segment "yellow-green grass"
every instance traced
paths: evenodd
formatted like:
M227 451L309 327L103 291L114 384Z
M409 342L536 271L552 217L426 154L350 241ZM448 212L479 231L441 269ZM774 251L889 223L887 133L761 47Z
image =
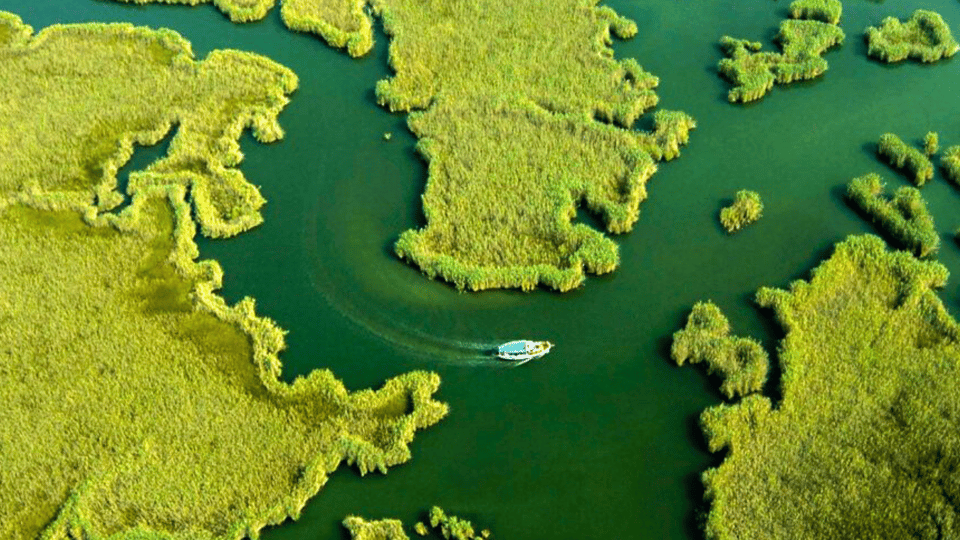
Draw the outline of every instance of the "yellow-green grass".
M842 3L838 0L796 0L790 4L789 10L791 17L795 19L804 19L817 20L831 24L838 24L842 13Z
M891 539L950 538L960 534L956 502L960 497L960 328L932 290L944 286L949 271L937 263L920 261L905 251L888 251L880 239L869 235L849 238L837 246L833 255L813 272L810 282L797 281L787 290L761 289L756 297L761 306L772 308L786 333L779 346L782 397L776 405L763 395L751 394L737 403L711 407L700 418L711 452L727 451L723 464L703 474L710 511L704 527L708 539L887 538Z
M409 536L404 531L402 522L396 519L366 520L358 516L349 516L343 520L342 524L348 531L352 540L409 540Z
M905 23L893 17L886 17L879 28L870 27L865 31L868 44L868 55L888 63L899 62L909 58L929 63L952 56L960 49L960 44L953 38L949 27L938 13L925 10L916 10Z
M430 509L428 518L429 527L422 522L417 522L413 528L415 533L420 536L427 536L431 531L431 527L435 534L447 540L477 540L489 538L492 534L486 529L476 533L471 522L453 515L448 515L442 508L435 506ZM409 540L401 521L393 519L366 520L358 516L348 516L343 522L351 536L352 540Z
M956 185L960 186L960 145L956 145L948 148L942 153L940 165L944 176Z
M731 336L729 322L716 305L710 302L699 302L693 307L685 328L674 333L671 349L671 358L679 365L705 362L709 372L719 375L722 379L721 390L729 398L758 391L762 388L767 379L769 363L767 354L756 340Z
M640 202L646 198L645 184L656 169L654 162L676 157L696 123L682 112L656 114L652 134L629 129L644 112L655 106L657 78L644 71L634 59L614 60L611 47L613 36L628 38L638 32L635 24L593 0L461 0L450 2L424 2L417 0L284 0L281 14L289 27L315 33L356 57L369 51L373 41L371 16L380 16L391 41L389 56L394 76L376 84L378 102L393 111L411 112L409 127L420 139L419 152L430 164L424 199L425 227L404 232L395 245L397 254L420 267L427 275L449 281L461 289L518 288L528 290L541 285L564 291L581 285L587 273L608 273L619 265L617 245L600 232L572 222L580 205L601 214L608 233L628 232L638 218Z
M762 217L763 205L759 194L753 191L745 190L740 190L735 195L734 201L730 206L722 208L719 215L721 224L728 233L733 233L739 230L743 227L757 221Z
M939 137L938 133L934 132L928 132L924 138L924 153L929 157L935 155L939 150Z
M733 102L747 102L759 99L770 91L774 84L787 84L795 81L815 78L823 74L828 68L827 62L821 56L829 48L841 44L845 36L843 32L835 25L813 20L786 20L781 23L776 39L783 53L761 51L762 43L722 36L720 43L727 57L718 63L718 71L734 85L728 93L728 101Z
M11 540L64 537L97 539L174 538L239 539L298 514L343 460L357 466L361 473L385 469L410 459L408 445L416 430L432 425L446 415L446 406L432 399L439 382L435 375L417 371L389 380L381 390L350 393L327 370L318 370L289 384L279 381L284 332L269 319L256 315L251 298L229 307L215 292L223 274L215 261L195 262L194 227L182 185L145 189L124 212L85 219L61 197L19 197L4 204L0 219L0 364L0 400L5 405L0 431L3 465L0 469L0 537Z
M117 189L116 171L131 157L134 144L157 144L171 129L176 129L167 155L144 171L131 175L129 190L132 194L151 185L175 184L188 186L196 217L204 235L216 237L231 236L261 223L262 196L235 167L243 158L237 140L247 126L261 142L277 141L283 134L276 117L297 85L297 77L284 67L258 55L228 50L211 52L204 61L194 61L189 42L172 31L147 29L124 24L54 25L33 36L32 29L10 13L0 13L0 34L7 37L0 41L0 117L5 118L0 134L0 144L5 150L0 158L0 196L23 192L69 194L79 202L95 203L100 211L110 210L124 201Z
M925 257L933 254L939 249L940 239L932 217L918 189L904 186L896 190L891 198L887 198L883 182L879 175L871 173L854 179L848 184L847 193L848 199L871 219L883 233L887 234L896 242L910 250L919 257Z
M880 157L884 158L892 167L905 171L916 186L921 187L933 177L934 167L931 161L923 152L907 144L895 134L887 133L880 136L877 150Z

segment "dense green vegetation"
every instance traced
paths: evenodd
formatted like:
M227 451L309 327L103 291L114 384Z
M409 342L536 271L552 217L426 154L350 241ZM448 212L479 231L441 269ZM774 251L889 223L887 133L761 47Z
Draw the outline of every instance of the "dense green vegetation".
M941 168L945 177L956 185L960 185L960 145L955 145L946 149L941 157Z
M629 129L643 113L657 104L657 78L645 72L634 59L614 60L611 45L613 37L630 38L638 31L636 25L593 0L564 0L546 3L538 0L466 0L453 7L448 3L401 0L344 1L284 0L282 14L289 27L318 34L334 47L344 47L354 56L367 52L373 41L370 14L380 16L391 39L390 63L396 75L376 84L377 101L392 111L410 112L409 127L420 140L418 151L430 164L423 201L426 226L404 232L394 246L397 254L420 267L426 274L471 290L511 287L531 290L540 284L563 291L580 286L587 273L609 273L620 263L617 245L600 232L585 225L571 223L581 205L602 216L608 233L628 232L639 217L639 205L646 197L646 182L656 170L655 161L675 158L696 123L682 112L656 114L653 132L645 135Z
M924 10L916 10L908 21L902 22L893 17L886 17L879 28L870 27L865 31L868 44L868 55L886 62L898 62L910 58L925 62L932 62L952 56L960 49L960 45L952 36L949 27L938 13Z
M54 26L36 36L12 14L0 14L0 113L7 119L0 130L6 151L0 161L0 398L1 403L0 538L18 540L77 538L230 540L256 536L265 527L296 516L342 461L355 465L362 475L408 461L414 432L439 422L448 408L432 398L440 381L434 373L414 372L389 380L381 389L350 392L325 369L287 383L280 381L284 332L269 319L256 314L252 298L230 306L215 292L222 283L222 269L213 261L197 262L196 221L211 234L237 232L258 222L259 195L233 167L241 160L236 140L247 126L262 140L276 140L282 133L275 119L297 81L291 72L261 57L230 51L213 52L204 62L192 61L189 44L176 33L115 25ZM180 126L166 157L130 179L131 204L120 210L115 172L129 159L133 144L155 142L175 124ZM243 205L231 219L218 221L220 204Z
M771 90L774 83L781 84L818 77L826 71L829 65L821 56L826 50L843 42L844 34L837 25L815 20L786 20L781 23L776 39L783 53L761 51L762 43L725 36L721 38L720 44L727 58L721 59L718 65L719 72L734 84L728 95L729 102L747 102L759 99ZM791 5L791 11L796 16L818 17L820 1L812 2L800 2ZM829 9L829 3L823 2L823 9Z
M853 179L848 186L847 196L853 204L870 217L882 231L888 234L895 240L922 258L934 253L938 250L940 241L933 219L918 189L904 186L895 191L892 198L887 199L881 177L875 173Z
M772 308L787 334L779 345L782 399L775 405L765 396L753 393L736 403L716 406L705 411L700 419L711 451L727 451L724 463L702 475L711 509L705 525L707 538L720 540L774 538L952 538L960 535L960 518L956 503L960 498L960 329L931 289L943 286L949 273L939 264L921 261L906 252L888 252L880 238L859 235L840 243L831 257L813 272L811 281L793 283L789 290L761 289L756 298L761 306Z
M880 157L885 158L889 164L895 168L903 170L912 175L911 179L918 187L922 187L926 182L932 179L934 170L933 164L927 156L919 150L908 145L896 135L891 133L886 133L880 136L877 149Z
M728 233L732 233L758 220L762 217L763 205L758 193L747 190L741 190L736 193L733 203L730 206L722 208L720 212L720 220L722 225Z
M219 9L229 16L232 21L237 22L248 22L262 19L273 6L276 0L115 0L118 1L139 4L145 4L154 2L171 4L198 5L202 3L212 3Z
M728 398L753 392L759 391L766 381L769 365L767 354L756 340L730 336L730 324L717 306L710 302L698 302L693 308L685 327L674 334L671 349L671 357L677 364L706 362L709 372L719 375L722 379L721 390Z
M939 137L938 133L934 132L928 132L924 138L924 153L929 157L935 155L939 150Z
M796 0L789 5L790 17L797 19L804 19L817 20L834 25L838 24L842 13L842 3L838 0Z
M440 507L434 506L429 513L430 529L422 522L417 522L414 527L414 531L420 536L427 536L432 531L446 540L479 540L491 537L490 531L485 529L479 533L475 532L472 523L456 516L448 515ZM348 516L342 523L350 532L352 540L409 540L400 520L388 519L369 521L357 516Z
M197 221L204 235L218 237L236 234L263 222L259 209L265 203L258 190L235 168L243 158L237 142L244 128L251 127L258 141L276 141L284 133L275 119L298 84L296 76L286 68L258 55L233 51L214 51L201 61L194 61L189 43L172 31L137 28L127 24L98 24L53 26L32 37L32 29L10 13L1 13L0 18L0 76L0 117L6 119L0 133L0 145L7 150L0 157L0 196L20 192L69 194L79 204L96 204L100 211L114 209L124 198L117 191L117 169L131 157L134 145L157 144L171 129L176 129L167 155L144 171L131 175L129 191L135 193L152 185L178 184L188 187Z

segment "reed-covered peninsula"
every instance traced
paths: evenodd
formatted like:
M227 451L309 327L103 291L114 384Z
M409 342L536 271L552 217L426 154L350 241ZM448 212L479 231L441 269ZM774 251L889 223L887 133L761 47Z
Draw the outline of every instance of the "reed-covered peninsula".
M939 250L940 240L933 219L918 189L904 186L896 190L891 198L886 197L883 181L879 175L873 173L853 179L849 184L847 190L847 198L886 234L899 244L921 257L929 256Z
M888 63L900 62L909 58L928 63L952 56L960 49L960 45L953 37L949 27L938 13L925 10L916 10L908 20L903 22L893 17L884 18L880 27L869 27L865 33L868 44L868 55Z
M948 270L937 263L920 261L905 251L888 251L879 237L858 235L838 244L832 256L818 267L809 281L797 281L787 290L761 289L756 297L761 306L772 308L786 333L779 347L782 399L776 404L761 394L750 395L735 403L716 406L705 411L700 420L712 452L726 451L722 465L703 474L710 511L705 524L706 538L721 540L756 538L946 538L960 534L958 459L960 451L960 326L947 312L933 290L944 285Z
M432 398L440 382L435 374L414 372L391 379L380 389L350 392L327 370L317 370L290 383L280 381L285 332L257 312L250 297L230 306L218 294L223 272L215 261L197 261L196 226L221 224L205 220L204 195L233 203L253 189L232 166L241 160L235 139L248 126L264 141L280 136L276 115L297 82L290 71L261 57L222 50L197 63L189 55L189 44L173 32L98 24L51 27L35 37L14 15L0 14L0 106L7 121L0 128L6 151L0 161L0 397L1 403L0 538L15 540L78 538L121 538L237 540L257 536L264 527L295 517L342 462L356 466L361 474L388 469L411 458L408 445L417 431L439 422L448 408ZM129 205L118 209L122 197L116 190L116 170L129 158L133 142L155 141L175 123L180 126L167 155L140 175L131 174ZM252 222L225 221L241 230Z
M834 14L839 20L839 7L827 1L815 1L797 0L791 6L792 16L804 18L783 21L775 39L783 53L762 51L762 43L725 36L720 39L720 45L727 57L719 60L718 71L734 85L728 93L728 101L733 102L747 102L759 99L768 93L775 84L783 84L818 77L827 70L828 65L821 55L831 47L841 44L845 36L842 30L835 24L812 19L832 19Z
M721 224L728 233L733 233L748 225L757 221L762 217L763 205L759 194L753 191L747 190L740 190L735 195L733 203L729 206L722 208L719 215Z
M913 183L920 187L933 178L934 166L926 154L906 143L896 135L891 133L886 133L880 136L877 148L878 155L885 160L894 168L906 172Z
M315 0L283 0L282 15L290 28L313 32L357 57L372 47L372 16L380 17L391 40L389 61L396 75L376 83L377 102L392 111L410 112L409 127L420 140L417 150L430 165L423 200L426 226L402 233L395 246L396 254L418 266L428 276L443 279L462 289L517 288L529 290L541 285L564 291L580 286L587 273L607 273L619 266L618 246L598 230L572 222L579 206L600 215L608 233L628 232L639 217L639 205L646 197L646 183L656 170L656 161L675 158L696 123L687 115L676 112L654 116L654 132L644 134L630 129L643 113L656 105L658 78L644 71L634 59L615 60L610 46L614 37L626 39L638 32L635 24L593 0L562 0L558 3L535 0L494 0L461 2L453 10L448 3L393 0L322 2Z
M190 44L175 32L116 24L57 25L43 30L37 36L13 14L0 12L0 117L5 118L0 134L0 145L6 149L0 156L0 196L18 192L67 193L79 204L95 204L99 212L115 209L124 199L117 189L117 169L132 156L134 145L154 145L175 129L167 155L145 170L131 175L129 189L131 195L152 185L178 184L187 187L202 234L214 237L231 236L260 224L263 198L235 167L244 159L237 141L246 127L262 142L275 141L284 135L276 119L299 81L290 70L262 56L232 50L214 51L201 61L194 60Z

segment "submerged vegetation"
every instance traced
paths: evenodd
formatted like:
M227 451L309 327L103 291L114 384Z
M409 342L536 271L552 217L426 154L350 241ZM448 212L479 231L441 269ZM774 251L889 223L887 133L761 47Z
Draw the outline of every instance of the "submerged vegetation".
M720 221L725 230L729 233L733 233L745 226L757 221L762 217L763 205L758 193L747 190L741 190L736 193L733 203L730 206L722 208L720 212Z
M32 39L31 30L10 14L2 14L0 37L0 112L7 120L0 130L7 151L0 160L0 396L4 408L0 431L3 465L0 470L0 538L15 540L75 538L196 538L230 540L257 536L264 527L296 517L343 461L356 466L362 475L408 461L414 432L439 422L448 408L432 398L440 382L435 374L414 372L391 379L380 389L349 392L328 370L317 370L290 383L282 382L279 354L285 347L284 331L257 313L250 297L230 306L217 293L224 273L215 261L197 262L196 221L207 230L236 233L259 219L257 204L240 205L236 220L214 221L205 205L256 203L256 192L232 166L241 161L236 139L247 126L263 141L280 137L276 116L297 81L291 72L261 57L230 51L213 52L201 63L191 59L187 42L171 31L155 31L123 25L54 26ZM129 158L132 146L158 140L175 123L180 126L167 155L142 173L130 175L131 204L121 209L115 171Z
M168 154L145 170L131 175L129 189L131 195L152 185L181 185L188 188L195 216L205 236L220 237L237 234L261 223L262 195L235 167L244 159L237 141L244 129L249 127L260 142L275 141L284 135L276 119L298 82L293 72L259 55L229 50L213 51L202 61L194 61L189 42L173 32L118 24L57 25L32 36L32 29L10 13L0 13L0 82L0 84L0 116L6 120L0 132L0 146L7 149L0 157L0 196L21 192L40 193L59 192L80 204L96 204L98 211L114 210L124 199L117 189L117 170L131 157L134 145L154 145L175 128Z
M797 281L787 290L761 289L756 297L762 306L772 308L787 334L780 344L781 398L776 407L765 395L752 394L735 403L716 406L703 412L700 420L712 452L728 451L722 465L702 475L711 509L705 525L707 538L721 540L744 538L951 538L960 535L958 463L960 446L960 328L931 289L943 286L949 273L939 264L921 261L906 252L888 252L879 237L851 237L837 246L833 255L813 272L810 282Z
M730 336L730 324L717 306L710 302L698 302L693 308L685 327L674 334L671 349L671 357L677 364L706 362L710 373L718 374L722 378L721 391L729 398L759 391L766 381L769 365L767 354L756 340Z
M721 38L720 45L727 57L721 60L718 65L719 72L735 85L728 93L729 102L747 102L759 99L771 90L774 83L781 84L818 77L828 69L827 63L821 55L830 48L841 43L845 36L842 30L834 24L813 20L783 20L776 38L783 53L761 51L762 43L725 36ZM807 1L799 0L791 5L791 13L796 17L822 18L821 13L832 15L832 4L827 0ZM839 19L839 6L835 16Z
M895 240L922 258L934 253L938 250L940 241L933 219L918 189L904 186L896 190L889 200L885 197L884 185L879 175L873 173L853 179L848 186L847 198L874 221L882 231L888 234Z
M886 17L879 28L870 27L865 31L868 44L868 55L889 63L898 62L911 58L927 63L953 56L960 49L960 45L952 36L949 27L938 13L924 10L916 10L908 21L902 22L893 17Z
M908 145L896 135L891 133L886 133L880 136L878 147L878 154L887 160L892 167L903 170L912 175L911 179L918 187L922 187L926 182L932 179L934 170L933 164L927 156L919 150Z
M626 39L637 33L636 25L593 0L462 2L453 9L447 3L410 0L330 1L284 0L282 14L290 27L318 34L334 47L344 47L354 56L367 52L372 44L372 16L379 16L390 39L390 63L396 75L376 83L377 102L392 111L411 112L408 125L419 140L418 151L430 163L423 201L426 226L402 233L395 246L396 254L420 267L428 276L443 279L463 289L518 288L529 290L541 285L564 291L580 286L587 273L608 273L620 264L617 244L586 224L572 224L578 205L599 214L610 234L631 230L658 160L675 158L696 123L684 113L664 113L654 116L654 132L645 134L630 129L643 113L656 105L657 78L643 70L634 59L615 60L610 46L614 36Z
M484 529L479 534L475 532L472 523L459 517L446 514L440 507L434 506L429 513L429 528L421 521L416 523L414 527L415 533L420 536L427 536L432 530L446 540L477 540L490 538L491 534L489 530ZM369 521L357 516L348 516L342 523L350 532L352 540L410 540L403 528L402 522L394 519L388 519Z

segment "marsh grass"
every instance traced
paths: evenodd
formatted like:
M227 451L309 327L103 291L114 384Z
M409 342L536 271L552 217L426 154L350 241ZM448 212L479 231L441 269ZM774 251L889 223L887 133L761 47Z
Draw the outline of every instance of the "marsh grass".
M920 188L933 177L934 168L930 159L919 150L908 145L896 135L891 133L884 133L879 140L877 150L879 156L883 158L893 167L909 173L911 181Z
M396 519L366 520L358 516L349 516L343 520L342 524L348 531L352 540L409 540L409 536L404 531L402 522Z
M960 44L953 38L949 27L938 13L925 10L916 10L908 21L902 22L893 17L886 17L879 28L868 27L865 34L868 45L868 55L888 63L899 62L910 58L928 63L952 56L960 49Z
M955 184L960 187L960 145L956 145L948 148L942 154L940 163L943 176Z
M810 280L794 282L788 290L761 289L756 297L761 306L771 308L787 333L779 346L782 373L780 401L776 406L764 395L752 394L735 403L711 407L700 418L711 452L727 451L723 463L702 475L711 509L705 524L706 538L721 540L754 538L950 538L960 533L960 520L955 503L960 497L960 483L956 482L960 454L960 328L932 290L944 286L949 272L941 264L921 261L904 251L887 251L882 240L873 236L856 236L837 245L834 254L814 271Z
M789 10L791 17L795 19L806 19L815 20L834 25L838 24L842 13L842 3L838 0L796 0L790 4Z
M763 205L759 194L753 191L745 190L741 190L736 193L733 203L730 206L722 208L719 215L721 224L727 232L732 234L745 226L757 221L762 217Z
M734 85L728 93L728 101L733 102L747 102L759 99L772 90L774 84L787 84L795 81L811 79L822 75L829 67L821 55L830 48L843 42L845 35L836 25L814 20L786 20L781 22L779 32L775 38L783 53L762 51L762 43L722 36L720 45L727 57L719 60L718 71Z
M939 137L938 133L934 132L928 132L924 138L924 153L927 157L931 157L936 154L939 150Z
M477 540L486 539L491 536L491 532L485 529L477 533L470 522L459 517L447 514L441 507L433 506L428 515L429 528L423 521L418 521L413 528L415 533L420 536L427 536L432 532L446 540ZM351 536L352 540L409 540L400 521L395 519L367 520L357 516L348 516L343 522Z
M848 185L847 196L850 201L863 212L885 233L920 257L926 257L935 253L939 249L940 241L933 219L918 189L904 186L896 190L891 198L887 198L881 177L875 173L853 179Z
M448 281L461 289L518 288L528 291L541 285L563 291L580 286L587 273L608 273L619 265L618 246L603 234L573 221L578 205L600 214L609 234L629 231L639 216L639 205L646 197L646 182L656 170L655 161L675 159L696 123L683 113L661 111L654 118L654 132L644 133L631 129L638 118L657 104L657 78L644 71L634 59L615 60L611 46L614 37L625 39L637 34L637 25L593 0L467 0L455 3L412 0L283 0L282 19L293 29L316 34L355 57L367 53L373 45L372 15L380 18L391 41L388 60L395 75L376 84L377 102L391 111L410 112L408 127L419 138L418 151L430 165L423 200L426 226L403 232L395 245L396 254L418 266L428 276Z
M44 193L70 193L107 211L122 203L123 197L117 190L117 170L132 157L134 145L153 145L178 126L166 156L143 171L131 174L128 190L132 194L150 185L187 185L202 233L212 237L232 236L263 222L259 209L265 203L258 190L235 168L243 158L237 140L247 127L260 142L275 141L284 135L276 119L298 82L293 72L261 56L235 51L213 51L202 61L194 61L189 42L170 30L153 30L124 24L54 25L36 35L13 14L0 14L0 24L8 38L0 41L0 116L6 119L0 134L0 145L7 149L0 158L0 196L21 192Z

